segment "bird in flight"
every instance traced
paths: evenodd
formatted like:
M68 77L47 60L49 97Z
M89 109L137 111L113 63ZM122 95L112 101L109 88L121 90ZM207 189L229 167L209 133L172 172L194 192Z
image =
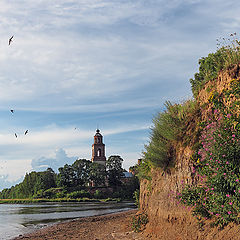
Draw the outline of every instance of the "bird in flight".
M15 132L15 136L17 139L17 134Z
M14 110L13 109L9 110L12 112L10 113L14 113Z
M28 132L28 130L26 130L24 134L26 135Z
M9 46L13 40L13 36L14 37L13 35L9 40Z

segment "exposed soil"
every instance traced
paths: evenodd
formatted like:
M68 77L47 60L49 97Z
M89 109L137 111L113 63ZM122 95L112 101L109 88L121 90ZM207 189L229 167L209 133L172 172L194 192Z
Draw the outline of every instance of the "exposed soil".
M55 239L62 240L66 240L70 239L75 240L113 240L142 240L147 239L140 233L136 233L132 231L131 226L131 221L132 217L136 214L137 210L131 210L129 211L101 216L90 217L82 218L74 220L53 225L39 230L32 233L21 236L13 239L16 240L20 240L24 239L33 240L51 240Z

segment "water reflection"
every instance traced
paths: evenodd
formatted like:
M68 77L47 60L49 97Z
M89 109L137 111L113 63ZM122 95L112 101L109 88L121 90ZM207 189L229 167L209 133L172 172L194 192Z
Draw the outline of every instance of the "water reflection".
M90 216L99 215L121 211L130 209L135 208L134 203L123 202L125 203L50 203L28 204L4 204L0 205L0 239L5 240L10 239L21 234L34 230L56 222L82 217Z

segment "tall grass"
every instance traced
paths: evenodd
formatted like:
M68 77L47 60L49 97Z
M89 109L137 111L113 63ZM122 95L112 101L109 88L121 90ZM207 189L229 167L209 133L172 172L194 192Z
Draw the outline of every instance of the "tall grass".
M138 169L138 176L141 178L150 178L150 171L152 167L159 167L165 170L169 168L174 166L175 153L177 141L182 140L183 142L187 140L187 135L186 133L189 129L189 121L191 115L195 114L198 108L195 100L189 100L181 104L173 104L168 101L165 104L166 110L157 114L153 119L153 127L151 128L150 139L149 143L145 146L145 150L143 153L143 160Z

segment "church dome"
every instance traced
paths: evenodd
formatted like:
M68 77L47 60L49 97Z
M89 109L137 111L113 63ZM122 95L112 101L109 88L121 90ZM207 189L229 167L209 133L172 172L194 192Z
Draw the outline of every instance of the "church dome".
M98 129L97 128L95 136L103 136L100 134L100 130Z

